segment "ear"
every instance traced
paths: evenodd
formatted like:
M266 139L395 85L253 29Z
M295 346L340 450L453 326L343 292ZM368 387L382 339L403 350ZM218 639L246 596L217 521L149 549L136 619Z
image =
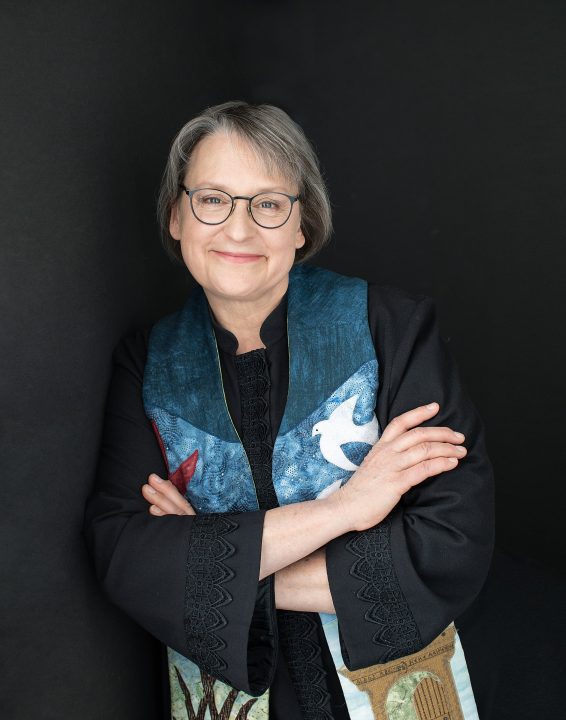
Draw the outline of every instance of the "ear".
M295 244L296 249L303 247L306 241L301 227L298 228Z
M179 207L179 203L177 200L173 205L171 209L169 225L169 231L172 238L178 241L181 239L181 225Z

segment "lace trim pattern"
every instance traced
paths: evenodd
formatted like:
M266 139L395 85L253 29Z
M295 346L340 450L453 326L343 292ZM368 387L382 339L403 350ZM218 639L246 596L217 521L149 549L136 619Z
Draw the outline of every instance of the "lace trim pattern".
M355 595L359 599L372 605L364 615L365 620L378 626L372 637L372 642L383 646L388 649L380 662L386 662L416 652L423 646L417 626L405 597L402 592L394 568L390 544L391 523L386 519L377 526L356 534L346 543L346 549L358 558L350 568L350 575L365 583Z
M273 448L269 410L269 391L271 386L265 350L258 349L236 356L235 359L240 393L241 411L241 439L249 460L260 509L269 509L279 506L272 479L272 458Z
M265 350L259 349L235 356L241 403L241 438L250 462L260 508L267 509L279 506L272 479L272 463L273 445L269 409L270 380ZM278 613L280 645L286 659L291 680L296 692L302 715L307 720L332 720L330 697L326 683L326 672L323 665L316 622L308 613L282 612Z
M308 613L285 611L278 611L278 618L280 645L286 659L290 677L296 692L302 716L305 720L333 720L330 698L326 682L326 672L323 666L316 622Z
M228 624L220 609L232 601L232 595L222 586L234 577L234 572L223 562L234 554L235 548L224 536L236 529L238 525L232 518L219 514L194 517L189 539L185 595L185 618L184 623L187 647L191 649L191 659L202 669L218 677L220 672L226 669L226 663L217 652L225 648L226 644L217 633Z

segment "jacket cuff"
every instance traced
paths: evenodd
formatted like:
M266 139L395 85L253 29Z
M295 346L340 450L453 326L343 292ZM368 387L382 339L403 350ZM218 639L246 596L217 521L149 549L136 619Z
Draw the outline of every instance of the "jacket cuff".
M331 541L326 548L326 557L329 585L338 621L342 656L348 669L354 670L389 661L415 652L423 646L418 628L408 603L402 591L395 570L391 548L391 520L389 516L379 524L362 532L350 532Z
M258 583L264 517L265 510L251 512L196 515L191 530L187 549L184 624L188 657L203 670L233 687L252 695L259 695L268 687L275 665L276 627L272 577Z

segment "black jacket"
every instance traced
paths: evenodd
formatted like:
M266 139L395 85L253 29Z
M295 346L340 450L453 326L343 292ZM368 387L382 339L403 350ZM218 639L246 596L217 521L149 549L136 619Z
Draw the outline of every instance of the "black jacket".
M485 582L492 554L494 537L494 498L492 468L486 453L483 425L465 391L453 359L440 333L432 299L369 283L368 312L380 373L376 414L382 430L396 416L419 405L437 400L441 409L429 424L448 426L465 434L468 454L456 469L421 483L407 493L382 526L336 538L326 548L329 581L342 636L344 661L351 670L397 658L428 644L468 607ZM96 485L85 514L85 535L95 561L98 576L111 600L162 642L191 657L191 646L184 623L191 614L191 597L187 596L185 579L193 518L186 516L152 517L140 490L151 472L168 476L156 437L144 412L141 393L149 330L126 336L114 350L114 370L109 391ZM276 611L280 645L260 654L251 651L250 637L261 632L265 618L253 610L265 597L265 587L257 582L264 509L244 515L230 539L236 550L227 562L234 575L230 591L233 605L226 614L230 621L218 632L232 650L233 664L222 673L226 681L249 694L271 686L271 718L329 717L348 718L342 694L316 614ZM261 410L269 427L268 445L275 438L285 403L288 367L284 299L262 325L261 336L267 349L253 356L263 360L270 379ZM243 421L238 375L235 337L215 323L227 401L237 429ZM382 617L395 618L390 627L384 627ZM251 629L248 637L241 627Z

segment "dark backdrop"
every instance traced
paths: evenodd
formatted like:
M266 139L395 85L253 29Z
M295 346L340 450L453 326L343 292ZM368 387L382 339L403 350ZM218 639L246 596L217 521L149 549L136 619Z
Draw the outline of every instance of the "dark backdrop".
M156 192L171 138L183 123L206 106L230 99L277 103L304 127L320 155L334 205L335 237L317 262L329 268L431 295L437 299L442 324L470 392L487 426L489 447L497 474L497 546L526 565L558 574L565 558L561 522L564 511L564 403L563 258L566 178L565 7L564 1L431 2L174 2L66 0L55 3L3 0L0 5L2 144L0 211L2 330L1 418L2 507L2 718L145 719L158 717L154 642L105 600L96 583L80 535L84 502L92 487L112 348L123 333L178 308L189 288L185 270L170 264L159 244L154 217ZM372 213L358 213L356 199L371 194Z

